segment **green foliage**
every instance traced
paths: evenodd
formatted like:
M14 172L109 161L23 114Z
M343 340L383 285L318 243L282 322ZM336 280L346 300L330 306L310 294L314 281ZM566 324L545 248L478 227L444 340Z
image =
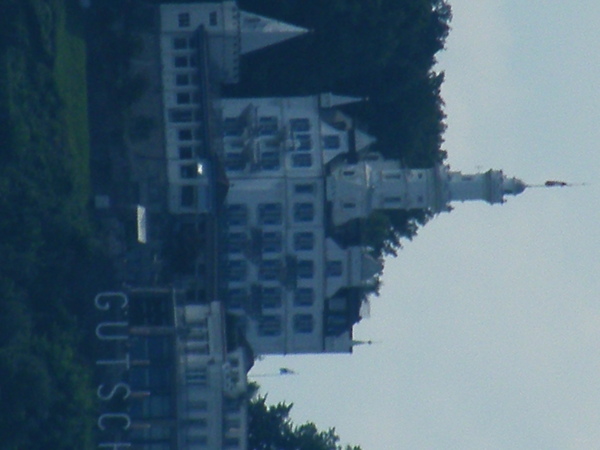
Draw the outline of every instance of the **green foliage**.
M275 405L266 405L266 396L257 396L251 402L249 408L249 432L248 441L249 449L254 450L340 450L344 448L339 443L340 439L333 428L320 432L315 425L310 422L297 426L293 424L289 416L293 404L279 403ZM360 450L360 447L352 447L353 450Z
M92 448L92 396L87 364L77 356L82 348L79 324L84 319L85 305L97 283L98 258L89 217L89 153L85 73L85 45L82 39L82 21L77 0L7 0L0 3L0 248L3 256L0 260L0 420L1 448L54 449Z

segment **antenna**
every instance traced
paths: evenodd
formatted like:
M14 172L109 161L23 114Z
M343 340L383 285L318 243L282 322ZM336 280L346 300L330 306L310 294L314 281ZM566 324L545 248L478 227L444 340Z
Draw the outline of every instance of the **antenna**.
M537 188L560 187L571 187L586 186L590 184L588 183L583 182L581 183L570 183L562 181L554 180L547 180L544 184L532 185L527 185L527 187L532 188Z
M251 376L252 378L263 377L276 377L290 375L297 375L299 374L295 371L291 369L284 367L283 367L278 370L280 371L276 373L272 373L256 374Z

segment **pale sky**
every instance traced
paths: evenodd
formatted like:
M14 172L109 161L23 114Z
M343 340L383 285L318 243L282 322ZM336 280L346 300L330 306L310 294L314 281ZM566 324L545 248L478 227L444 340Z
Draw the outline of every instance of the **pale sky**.
M257 379L273 403L282 400L295 403L292 415L295 422L314 421L320 428L335 426L344 443L360 444L364 450L399 449L600 449L600 232L599 185L596 174L600 167L600 88L600 60L597 49L600 38L600 3L596 0L569 2L530 0L453 0L454 17L446 51L439 55L439 69L447 71L443 91L448 119L445 145L451 166L464 172L497 168L535 185L549 179L591 183L584 187L529 190L501 206L482 203L456 204L454 212L437 216L393 259L386 260L381 297L371 300L371 316L355 327L355 337L382 342L356 349L353 355L267 357L249 375L274 372L281 366L298 371L298 375Z

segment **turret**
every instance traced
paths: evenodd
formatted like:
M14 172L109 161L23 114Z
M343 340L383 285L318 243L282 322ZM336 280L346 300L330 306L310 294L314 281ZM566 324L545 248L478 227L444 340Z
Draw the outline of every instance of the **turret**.
M492 204L504 202L505 195L517 195L524 191L527 186L522 180L505 176L501 170L490 170L484 173L466 174L449 170L448 166L438 165L429 169L410 169L401 167L399 161L385 160L376 154L369 154L364 160L354 164L344 164L334 169L327 180L327 199L331 202L333 223L338 226L352 219L368 217L374 210L390 210L429 209L435 212L450 210L450 204L455 201L465 201L482 200Z

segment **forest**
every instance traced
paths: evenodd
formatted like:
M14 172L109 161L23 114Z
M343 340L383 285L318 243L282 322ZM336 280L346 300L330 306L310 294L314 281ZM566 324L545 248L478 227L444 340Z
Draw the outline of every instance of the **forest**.
M94 330L85 319L90 296L109 275L108 263L94 238L94 231L89 212L89 153L85 69L85 44L80 10L75 0L3 0L0 4L0 244L2 255L0 263L0 449L71 449L92 448L94 393L91 387L89 351L85 344L85 334Z
M0 247L3 255L0 264L0 449L93 449L94 412L90 351L86 338L93 328L88 306L94 293L111 285L110 263L98 241L90 207L90 165L86 93L86 19L76 0L1 0L0 7ZM224 89L224 95L301 95L327 92L364 97L366 101L347 109L361 127L377 138L377 150L411 167L429 167L443 160L444 107L440 92L444 74L435 72L435 56L444 46L451 17L451 8L445 0L239 0L242 8L306 27L312 31L301 38L244 58L240 85ZM376 214L360 224L361 242L371 246L377 254L395 254L402 238L411 238L430 216L428 211L414 211ZM143 0L96 0L107 9L133 8ZM328 447L285 447L337 449L337 437L331 434ZM290 408L282 406L277 414L286 418ZM306 432L326 433L307 426ZM259 398L252 411L261 411Z

